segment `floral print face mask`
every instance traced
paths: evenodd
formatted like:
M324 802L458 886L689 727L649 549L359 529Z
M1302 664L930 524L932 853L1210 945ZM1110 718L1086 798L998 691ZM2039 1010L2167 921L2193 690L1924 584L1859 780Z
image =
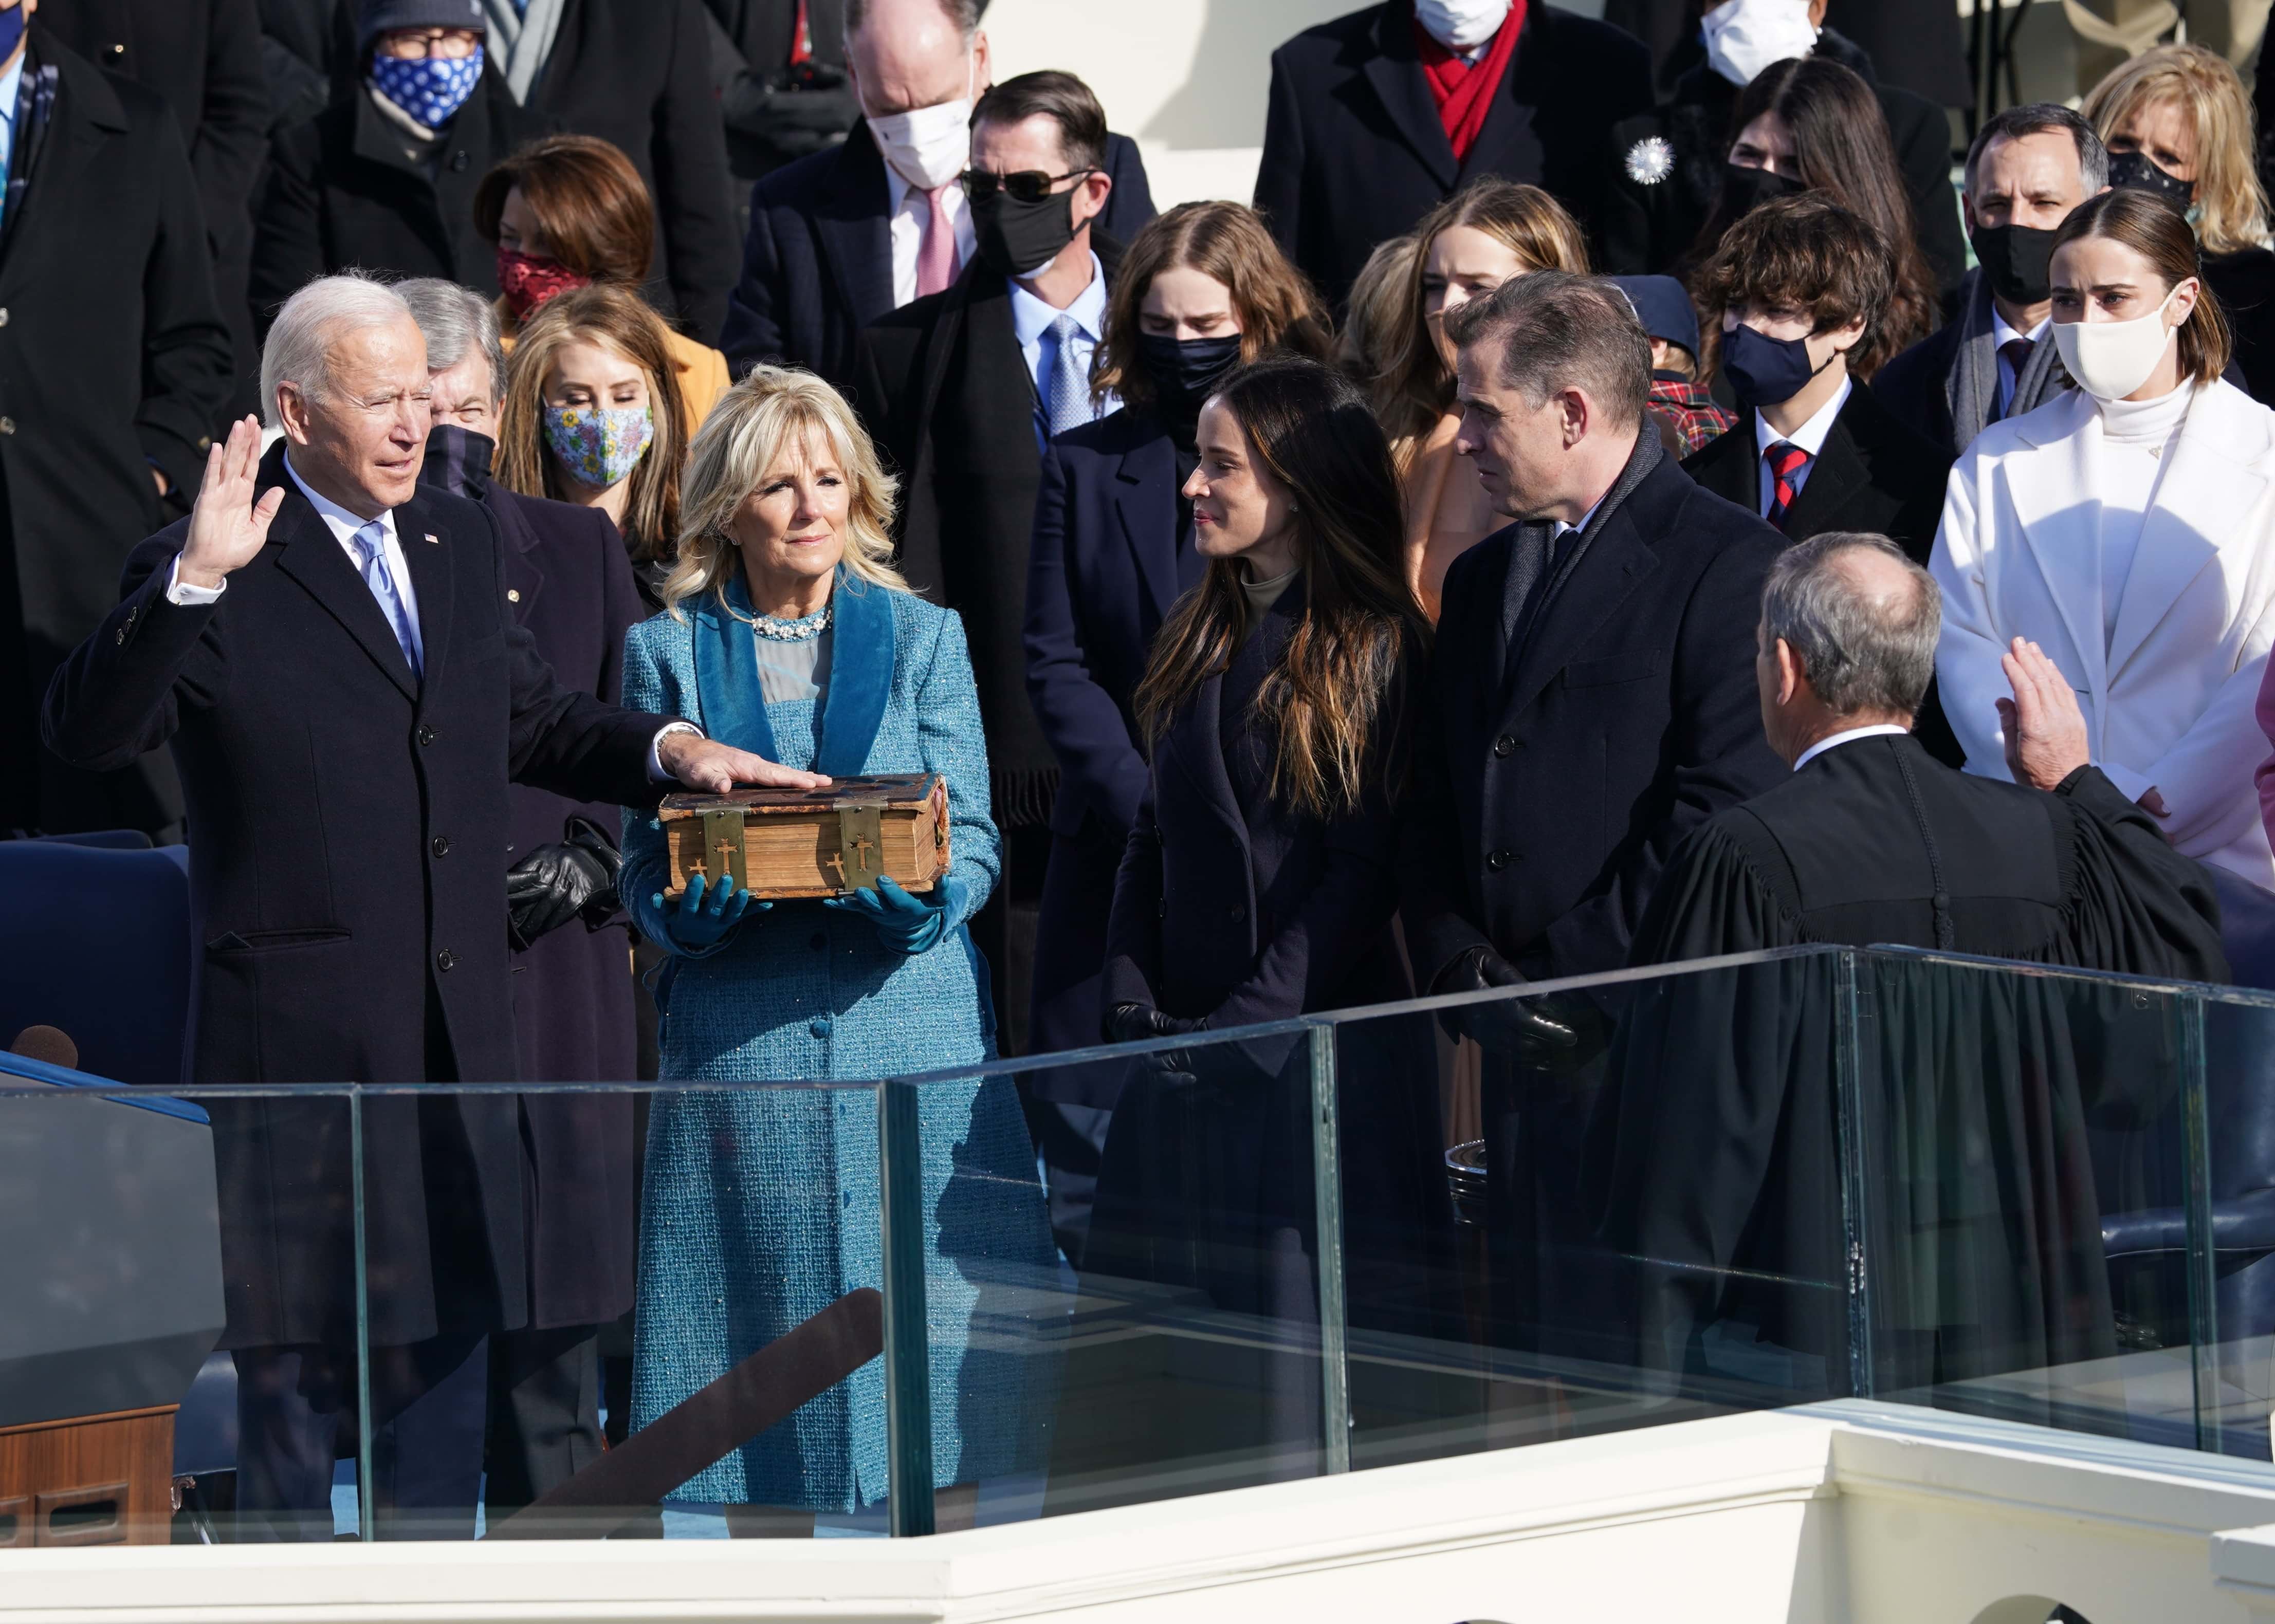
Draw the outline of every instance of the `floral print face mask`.
M607 490L630 476L649 449L653 436L652 410L648 407L547 406L543 410L543 428L547 443L570 475L589 487Z

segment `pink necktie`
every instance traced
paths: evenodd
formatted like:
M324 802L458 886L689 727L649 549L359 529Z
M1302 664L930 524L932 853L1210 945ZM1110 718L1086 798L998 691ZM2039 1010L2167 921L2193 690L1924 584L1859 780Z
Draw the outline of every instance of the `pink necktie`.
M946 290L955 280L956 252L955 230L947 213L946 194L955 181L925 193L929 204L929 218L919 244L917 265L917 295L922 297Z

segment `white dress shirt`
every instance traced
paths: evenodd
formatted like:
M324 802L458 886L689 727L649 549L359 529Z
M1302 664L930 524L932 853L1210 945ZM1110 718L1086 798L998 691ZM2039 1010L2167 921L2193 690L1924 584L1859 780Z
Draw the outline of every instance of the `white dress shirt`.
M1808 454L1809 459L1788 477L1796 499L1813 471L1834 421L1856 386L1853 379L1844 379L1835 395L1794 433L1781 435L1773 429L1757 409L1755 415L1759 492L1757 512L1766 517L1774 503L1777 481L1765 457L1769 448L1781 441L1791 443Z
M886 168L889 204L888 225L895 307L907 305L918 298L918 253L932 215L929 198L888 164ZM970 262L975 250L976 232L967 198L960 183L949 182L942 200L956 238L956 264L958 270Z
M1911 730L1898 724L1885 723L1870 725L1841 731L1821 739L1804 752L1795 762L1793 769L1796 774L1819 755L1848 742L1867 737L1906 735Z
M1049 330L1061 315L1071 316L1078 325L1072 344L1075 363L1086 376L1102 335L1107 304L1107 283L1096 253L1091 254L1092 277L1087 286L1063 312L1030 292L1015 278L1009 282L1015 332L1034 389L1039 442L1047 442L1048 431L1041 405L1049 397L1049 381L1058 363L1058 342ZM1103 417L1120 408L1119 398L1110 394L1093 410L1093 419Z
M1998 357L1997 412L1999 418L2007 417L2017 384L2016 371L2003 352L2007 343L2019 338L2028 338L2035 344L2045 342L2050 336L2051 316L2044 318L2027 334L2022 333L2008 323L1993 305L1993 354Z

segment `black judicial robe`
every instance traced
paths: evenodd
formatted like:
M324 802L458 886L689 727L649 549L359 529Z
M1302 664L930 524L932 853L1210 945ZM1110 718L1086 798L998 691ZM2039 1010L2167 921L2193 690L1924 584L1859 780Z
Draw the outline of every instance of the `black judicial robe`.
M2168 1004L2120 986L1924 961L1868 958L1856 964L1873 1391L1893 1391L2107 1356L2116 1351L2100 1218L2144 1203L2140 1188L2117 1189L2108 1147L2168 1108L2180 1067ZM1837 745L1768 792L1707 820L1677 851L1639 927L1632 962L1639 965L1809 944L1892 944L2147 977L2217 982L2226 978L2211 881L2095 768L2081 768L2051 795L1938 766L1909 736L1877 736ZM1624 1008L1591 1145L1591 1187L1604 1194L1599 1238L1612 1255L1657 1261L1635 1280L1636 1355L1643 1366L1704 1374L1712 1364L1697 1333L1713 1323L1823 1363L1821 1377L1794 1385L1837 1394L1858 1389L1849 1370L1833 1056L1833 963L1819 955L1646 983Z

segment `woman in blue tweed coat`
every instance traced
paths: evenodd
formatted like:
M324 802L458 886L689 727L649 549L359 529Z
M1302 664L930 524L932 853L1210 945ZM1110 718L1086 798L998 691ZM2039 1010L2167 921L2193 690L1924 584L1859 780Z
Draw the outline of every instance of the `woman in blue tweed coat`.
M893 486L846 403L812 374L762 366L722 400L696 437L684 480L679 562L661 590L667 610L626 634L625 704L695 720L714 737L831 776L934 770L949 782L952 865L942 882L921 897L884 882L849 898L754 905L730 880L667 901L663 834L647 813L627 813L621 890L640 930L670 953L661 1079L775 1084L879 1079L982 1062L994 1056L986 969L964 927L997 880L999 858L976 690L959 620L910 593L888 562ZM876 1115L871 1091L790 1087L659 1092L651 1116L643 1189L632 1424L642 1426L850 1289L881 1283ZM1055 1287L1054 1251L1026 1129L1009 1079L930 1084L921 1104L934 1468L950 1523L981 1481L1039 1467L1056 1379L1031 1318ZM767 1527L881 1502L888 1488L882 1361L875 1361L676 1491L675 1499L774 1508Z

